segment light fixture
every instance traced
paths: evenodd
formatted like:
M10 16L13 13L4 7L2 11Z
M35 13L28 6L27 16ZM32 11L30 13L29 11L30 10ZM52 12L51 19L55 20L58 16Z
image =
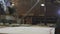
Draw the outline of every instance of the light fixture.
M45 6L45 4L41 4L41 6Z
M15 4L12 4L13 7Z

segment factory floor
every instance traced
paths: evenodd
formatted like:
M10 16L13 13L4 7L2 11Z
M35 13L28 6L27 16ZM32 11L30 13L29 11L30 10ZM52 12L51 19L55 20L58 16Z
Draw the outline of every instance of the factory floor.
M13 27L8 27L0 28L0 33L11 34L51 34L49 33L54 34L55 28L53 27L47 27L37 26L33 25L35 26L26 27L26 24L25 26Z

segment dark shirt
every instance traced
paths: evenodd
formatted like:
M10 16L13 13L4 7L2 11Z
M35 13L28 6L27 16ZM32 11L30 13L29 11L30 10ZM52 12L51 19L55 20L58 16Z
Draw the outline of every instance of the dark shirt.
M4 8L3 10L1 3L0 5L0 13L1 15L5 15L5 13Z
M8 7L9 13L9 14L13 14L15 11L15 9L10 7Z

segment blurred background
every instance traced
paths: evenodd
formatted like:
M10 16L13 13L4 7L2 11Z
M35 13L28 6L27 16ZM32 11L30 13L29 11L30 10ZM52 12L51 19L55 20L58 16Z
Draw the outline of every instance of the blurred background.
M20 25L18 26L23 25L34 25L47 26L53 26L54 27L57 22L58 18L60 15L60 0L0 0L0 25L3 26L3 25L6 26L15 25L13 26L17 25L15 26Z

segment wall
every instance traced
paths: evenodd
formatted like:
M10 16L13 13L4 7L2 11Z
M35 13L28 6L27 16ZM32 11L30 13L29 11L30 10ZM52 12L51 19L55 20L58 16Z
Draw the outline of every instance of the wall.
M22 16L20 15L24 16L25 13L26 15L26 12L38 1L36 0L13 0L14 4L15 2L16 9L19 15ZM34 7L31 11L29 15L32 16L34 15L37 16L40 14L41 15L44 13L43 10L40 10L42 8L43 9L43 7L40 7L40 2L35 6L37 7Z

